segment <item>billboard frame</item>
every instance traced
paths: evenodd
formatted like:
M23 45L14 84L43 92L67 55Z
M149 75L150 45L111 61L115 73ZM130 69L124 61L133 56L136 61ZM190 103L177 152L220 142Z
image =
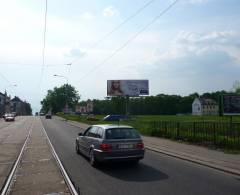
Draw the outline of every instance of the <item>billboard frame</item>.
M149 94L149 80L147 79L117 79L113 80L107 80L107 97L135 97L148 96Z
M223 116L240 116L240 111L239 109L239 113L224 112L224 107L225 109L224 102L224 96L238 96L240 99L240 94L230 93L232 94L222 94L221 97L221 108L222 108L221 112Z

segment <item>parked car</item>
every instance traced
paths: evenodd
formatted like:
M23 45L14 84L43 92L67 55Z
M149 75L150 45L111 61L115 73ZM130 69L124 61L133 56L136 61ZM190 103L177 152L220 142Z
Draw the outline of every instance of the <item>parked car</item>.
M52 115L50 114L46 114L45 117L47 119L51 119L52 117Z
M124 120L128 119L128 116L124 115L108 115L104 117L103 120L106 121L115 121Z
M99 162L118 161L132 161L136 163L140 160L144 158L145 151L143 141L138 131L132 127L128 126L119 125L93 125L86 129L84 133L79 133L76 139L76 151L78 154L80 153L86 156L90 159L90 164L93 166L97 165Z
M4 117L5 121L15 121L15 117L14 114L8 113L9 114L5 114Z

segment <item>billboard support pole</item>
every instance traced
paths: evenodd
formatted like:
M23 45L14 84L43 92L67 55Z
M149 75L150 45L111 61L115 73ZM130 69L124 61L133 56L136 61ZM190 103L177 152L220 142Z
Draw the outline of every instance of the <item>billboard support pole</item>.
M126 106L125 109L126 113L125 113L127 117L129 114L129 95L126 95L125 102L126 103L125 106Z

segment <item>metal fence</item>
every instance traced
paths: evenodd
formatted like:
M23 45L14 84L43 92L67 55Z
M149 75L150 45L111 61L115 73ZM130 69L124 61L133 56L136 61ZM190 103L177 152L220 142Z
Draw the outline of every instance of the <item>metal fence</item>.
M151 136L164 137L174 139L181 140L198 143L206 145L210 145L222 148L236 149L239 150L240 148L240 123L222 122L183 122L161 121L155 121L151 123Z

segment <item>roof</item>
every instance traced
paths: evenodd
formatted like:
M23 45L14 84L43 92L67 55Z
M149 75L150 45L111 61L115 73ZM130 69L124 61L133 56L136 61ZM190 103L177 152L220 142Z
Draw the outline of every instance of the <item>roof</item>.
M94 126L100 127L106 130L107 129L122 128L133 128L133 127L125 125L110 124L101 124L97 125L91 125Z
M20 102L21 102L21 99L20 98L15 96L11 101Z
M0 92L1 97L2 96L4 96L6 95Z
M218 105L218 104L215 100L208 98L199 98L199 102L200 101L202 105Z

